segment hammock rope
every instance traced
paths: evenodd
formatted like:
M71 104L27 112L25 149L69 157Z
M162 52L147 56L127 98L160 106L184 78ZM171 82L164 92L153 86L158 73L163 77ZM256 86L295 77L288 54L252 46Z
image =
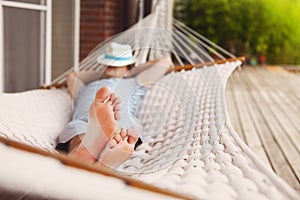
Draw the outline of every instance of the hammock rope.
M224 90L228 77L241 62L235 61L187 71L170 73L153 86L151 90L144 99L137 115L143 125L145 133L149 135L143 144L139 146L132 157L118 169L118 172L131 177L130 179L122 176L113 176L138 187L140 181L147 183L141 185L147 190L161 193L166 188L166 194L174 192L174 196L187 199L241 199L249 198L254 199L299 199L298 194L289 186L264 165L245 144L239 138L237 134L231 127L226 108ZM10 106L1 107L1 114L0 133L8 138L20 141L26 139L17 134L9 134L9 130L1 127L2 123L7 122L7 127L13 121L14 126L19 125L12 130L26 130L26 138L30 138L30 131L40 135L40 129L49 130L48 125L61 122L60 117L56 122L50 121L37 130L31 130L37 124L43 125L38 120L49 119L56 115L53 109L49 110L49 105L63 100L71 105L71 100L59 90L40 90L38 95L44 100L36 110L41 116L28 111L37 103L33 101L32 92L21 94L1 96L0 101L11 102ZM26 184L26 188L17 189L26 193L40 193L34 186L34 182L14 178L15 171L8 168L1 169L2 166L14 165L13 163L1 163L0 177L9 177L2 185L0 180L0 192L5 185ZM56 173L60 168L63 173L62 164L58 162L54 165L42 169L47 173ZM80 164L79 168L111 176L102 170L95 170ZM39 148L48 149L47 143L42 141L39 145L32 140L30 144ZM73 165L71 160L67 157L57 159L68 165ZM9 149L2 149L0 154L3 158L12 154L5 154ZM78 185L85 178L91 175L87 173L78 178ZM68 182L68 176L60 175L61 182ZM77 186L65 185L66 192ZM18 107L20 99L26 104ZM63 193L69 198L74 197L67 192ZM41 181L45 179L47 185L48 178L41 176ZM133 190L123 191L124 196ZM51 96L59 91L60 96ZM40 158L40 162L44 162L46 158ZM16 155L15 160L21 159ZM54 194L48 192L44 195ZM47 108L49 113L44 113ZM26 112L27 118L23 118ZM15 116L11 120L9 116ZM65 109L56 107L54 109ZM53 158L55 154L50 154ZM100 189L95 187L95 191ZM133 181L135 178L138 182ZM59 127L63 127L62 123ZM14 145L6 141L10 145Z
M57 134L70 118L70 112L72 104L70 96L62 90L40 90L17 94L1 94L0 134L10 140L0 138L1 142L12 146L0 145L0 157L7 161L0 165L0 198L3 190L17 191L18 198L32 194L47 197L71 199L79 197L75 195L80 193L82 198L93 197L99 198L99 188L106 186L105 182L94 174L79 172L72 169L67 170L62 165L69 165L104 175L121 179L128 184L149 191L146 196L155 199L153 192L187 199L299 199L298 194L289 186L264 165L245 144L241 141L229 122L225 101L225 86L228 78L234 69L241 65L241 60L196 32L170 17L170 13L164 15L173 1L163 1L153 0L153 12L130 29L115 36L98 45L79 65L78 71L100 71L106 69L96 61L98 56L103 54L110 41L132 45L138 65L150 60L160 58L169 53L179 66L173 67L167 75L157 82L145 97L139 109L136 117L141 121L146 136L144 142L137 149L132 157L119 168L118 172L127 176L111 173L104 170L87 166L68 157L36 149L41 148L50 150L54 145L55 141L49 142L40 133L44 130L49 130ZM42 157L34 157L36 162L31 164L32 158L25 151L32 152L60 160L35 172L44 172L45 176L41 175L37 181L30 181L26 171L20 170L17 174L14 166L22 159L24 165L39 168L34 164L49 161ZM52 82L63 87L66 75L76 69L70 69ZM133 188L123 188L119 195L129 194L133 197L141 199ZM49 184L53 174L59 174L54 183L66 183L63 189L55 188L56 184ZM84 190L77 190L87 180L96 181L85 190L92 191L84 194ZM32 148L12 142L11 140L27 143L38 148ZM41 191L40 181L51 190ZM16 153L14 147L25 150ZM111 189L120 185L115 181ZM12 129L6 128L12 125L18 126ZM77 177L76 181L69 178L73 176ZM9 187L19 185L17 189ZM20 101L27 104L20 106ZM20 134L13 132L23 130ZM38 97L40 102L33 101ZM71 174L65 176L66 171ZM55 128L50 129L55 124ZM38 114L31 111L35 110Z
M153 12L127 30L108 39L97 46L91 52L79 65L78 70L81 71L102 71L105 66L101 65L96 61L98 56L104 54L107 45L111 42L115 42L130 45L133 49L137 67L142 64L148 61L158 59L169 54L169 55L174 57L174 62L178 65L182 66L187 65L195 65L200 63L213 62L217 60L223 60L235 58L235 56L221 47L211 41L183 24L177 20L172 18L169 14L165 14L170 2L160 1L153 4ZM75 70L71 69L54 80L52 84L63 83L67 74Z

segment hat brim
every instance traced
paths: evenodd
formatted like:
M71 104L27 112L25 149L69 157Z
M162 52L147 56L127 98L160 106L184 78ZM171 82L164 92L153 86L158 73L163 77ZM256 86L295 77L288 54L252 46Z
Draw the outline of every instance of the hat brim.
M97 58L97 62L104 65L108 66L119 67L125 66L135 63L135 61L133 57L131 59L125 60L114 60L105 58L105 55L101 55Z

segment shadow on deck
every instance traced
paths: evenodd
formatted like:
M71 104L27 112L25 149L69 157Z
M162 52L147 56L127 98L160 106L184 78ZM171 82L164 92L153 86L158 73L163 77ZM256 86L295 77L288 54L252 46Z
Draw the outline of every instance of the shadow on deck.
M230 119L233 126L240 136L253 151L271 168L281 177L293 187L300 192L300 75L289 73L281 68L271 67L267 68L261 67L243 67L241 71L236 70L231 76L228 81L226 88L227 103Z

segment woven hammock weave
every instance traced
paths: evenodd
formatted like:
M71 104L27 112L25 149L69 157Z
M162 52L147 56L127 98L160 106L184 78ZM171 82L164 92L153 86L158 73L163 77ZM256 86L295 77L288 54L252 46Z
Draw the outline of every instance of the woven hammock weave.
M133 173L134 177L162 187L195 195L200 199L288 199L294 197L291 188L264 167L260 163L254 155L238 137L231 126L227 114L224 94L226 81L231 73L240 63L229 63L221 65L182 73L175 73L166 77L160 81L146 97L140 113L142 122L146 126L145 131L150 135L157 130L157 134L153 136L138 149L130 161L124 164L121 171ZM159 105L162 109L153 109L153 105Z
M145 131L149 136L146 140L136 151L130 160L123 164L117 171L159 187L183 194L191 195L195 198L202 199L298 199L298 194L275 174L264 166L248 147L240 140L230 124L227 114L224 90L226 82L230 74L240 63L235 62L179 73L172 73L166 76L157 83L145 97L137 116L141 121ZM48 167L43 165L43 169L39 168L39 162L45 162L47 158L34 158L38 160L31 164L32 157L25 162L27 152L12 154L13 148L1 146L0 158L11 158L1 166L0 177L4 177L0 183L0 191L19 191L21 196L26 194L59 198L74 198L74 194L66 192L73 190L91 177L90 172L80 172L82 176L76 176L77 172L72 169L64 167L58 162L53 163ZM65 109L57 107L56 111L46 109L50 102L63 100L65 108L69 108L71 102L68 96L64 96L61 90L50 90L53 94L40 93L40 100L43 106L36 110L44 118ZM22 130L24 124L18 123L24 119L14 117L17 113L22 116L21 110L16 110L7 115L5 127L1 123L0 130L1 134L13 139L14 136L19 136L18 141L28 142L26 137L21 137L6 127L15 127L15 130ZM28 169L24 171L20 170L16 174L16 163L17 159L32 167L29 171L40 173L45 172L38 179L43 190L36 188L36 182L28 182ZM64 182L65 192L61 191L61 184L55 187L51 181L47 182L50 176L57 173L61 175L54 180ZM12 102L20 97L25 101L33 91L18 95L3 95ZM68 120L69 116L65 115L66 120L59 119L60 123L53 131L59 131ZM40 148L44 144L44 148L50 148L47 143L38 143L38 140L32 140L31 144ZM106 183L103 179L90 178L100 186ZM121 190L120 195L134 195L131 190ZM82 198L91 197L91 193L78 192ZM38 113L27 111L26 116L30 119ZM33 125L27 128L27 133L36 133ZM76 178L76 183L68 177L73 173ZM48 125L43 125L46 127L59 122L50 120ZM20 187L12 189L8 185L17 185ZM97 191L92 185L88 190ZM56 190L60 192L57 194L51 194ZM38 136L31 134L31 139ZM7 106L2 109L11 110ZM68 172L65 176L61 171ZM114 188L113 180L110 187ZM100 195L96 191L93 195ZM51 188L50 191L44 188Z
M224 93L226 82L233 70L241 64L240 62L230 62L188 71L170 73L156 83L145 97L140 107L136 117L141 122L146 140L137 149L131 159L118 168L119 173L183 196L177 195L165 196L162 192L156 193L152 190L142 190L128 185L125 177L112 178L99 174L77 169L63 164L64 160L56 157L48 157L22 150L0 143L0 199L125 199L172 199L176 197L195 199L271 199L300 199L299 195L288 185L262 163L237 135L230 123L226 107L226 101ZM137 65L169 54L178 65L190 64L194 66L214 61L213 57L223 60L228 57L235 58L228 52L179 22L171 18L171 10L172 0L153 0L153 13L127 31L113 37L97 46L77 67L64 73L52 83L63 84L68 73L75 70L84 71L102 71L106 68L96 62L98 56L104 53L107 45L111 42L115 42L131 45L135 53ZM72 100L66 91L59 89L51 90L35 90L22 93L0 95L0 137L30 145L36 148L58 155L54 148L57 142L57 137L70 119L72 108Z

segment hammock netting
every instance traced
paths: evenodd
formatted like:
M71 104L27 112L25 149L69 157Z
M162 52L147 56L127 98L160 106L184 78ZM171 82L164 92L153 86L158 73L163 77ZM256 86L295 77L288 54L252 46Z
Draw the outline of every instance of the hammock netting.
M118 174L104 171L79 163L76 168L68 166L73 160L55 152L56 138L72 116L72 99L65 89L36 90L13 94L1 94L0 99L1 112L0 117L0 199L45 199L110 199L114 198L139 199L170 199L174 198L209 199L299 199L299 195L286 183L263 164L239 137L231 126L226 107L225 86L229 76L242 62L238 60L214 64L215 60L223 60L234 57L233 55L192 30L176 20L172 20L166 12L170 1L153 1L154 11L147 17L128 30L111 38L97 46L76 68L70 70L52 82L61 83L65 81L65 75L73 71L103 71L105 67L96 62L97 57L103 54L108 44L114 42L132 45L137 65L166 56L171 56L174 66L180 65L205 66L186 71L171 72L155 83L143 99L136 115L143 127L146 136L143 142L136 150L131 158L117 169ZM87 170L76 169L81 167Z
M161 16L163 12L166 8L165 1L161 1L155 8L153 12L133 26L127 30L110 38L96 46L84 60L80 63L78 67L70 69L53 81L53 83L61 83L66 80L66 75L72 71L104 71L106 67L97 62L98 56L104 54L109 44L113 42L130 45L134 51L135 63L136 67L133 71L138 71L139 65L149 61L159 59L166 56L170 56L172 58L174 66L183 66L188 65L195 66L208 64L213 63L217 60L224 60L230 58L235 58L235 56L226 50L211 41L188 27L176 19L169 19L165 16Z

